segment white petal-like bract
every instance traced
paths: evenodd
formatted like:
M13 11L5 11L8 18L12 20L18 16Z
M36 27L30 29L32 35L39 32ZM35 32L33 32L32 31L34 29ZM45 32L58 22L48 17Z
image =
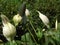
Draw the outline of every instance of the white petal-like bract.
M57 30L58 24L58 20L56 18L55 27L56 31Z
M10 23L6 24L3 28L3 35L5 36L8 41L9 41L13 40L16 34L16 28L11 24Z
M14 16L13 19L15 26L17 26L19 22L20 23L22 19L22 17L18 14Z
M50 28L49 24L49 20L48 17L41 13L42 12L37 11L39 14L39 16L42 21L47 27L48 28Z
M27 9L26 8L25 15L27 16L31 15L30 14L29 10Z
M7 22L8 18L4 15L1 15L3 26L3 34L6 38L9 42L10 41L14 40L14 38L16 34L16 29L14 25L12 25L8 20Z

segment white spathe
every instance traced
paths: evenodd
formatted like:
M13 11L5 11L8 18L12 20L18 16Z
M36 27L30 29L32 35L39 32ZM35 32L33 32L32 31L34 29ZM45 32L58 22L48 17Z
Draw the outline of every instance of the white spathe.
M55 27L56 31L58 26L58 21L56 17Z
M16 28L11 24L10 23L6 24L3 28L3 34L7 39L9 41L13 40L16 34Z
M17 26L20 21L21 23L22 17L18 14L14 16L13 19L15 26Z
M8 41L13 41L16 34L16 28L8 21L8 18L5 15L1 15L1 18L2 18L2 23L3 23L3 35L5 36ZM7 19L7 20L6 19ZM6 22L5 22L6 21Z
M31 15L30 14L29 10L27 9L26 8L25 15L27 16Z
M48 28L50 28L49 24L49 20L48 17L41 13L42 12L37 11L39 14L39 16L42 21L47 27Z
M25 10L25 15L22 17L18 14L13 17L13 21L16 27L24 19L24 22L26 22L26 17L28 17L30 15L30 13L28 9ZM24 18L22 19L22 18ZM26 16L25 16L26 15Z

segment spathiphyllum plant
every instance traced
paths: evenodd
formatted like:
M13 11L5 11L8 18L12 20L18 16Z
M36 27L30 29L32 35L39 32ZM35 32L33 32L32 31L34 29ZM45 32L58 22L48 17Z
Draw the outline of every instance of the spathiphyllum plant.
M22 21L22 18L24 18L20 15L18 14L13 17L13 21L16 27L19 23L23 22ZM29 10L27 9L26 8L25 13L25 14L27 18L30 14Z
M3 40L1 41L0 41L0 45L60 45L60 0L0 0L0 40Z
M22 20L22 17L18 14L13 17L13 21L16 27Z
M39 14L40 19L41 19L45 26L46 24L47 28L50 28L49 21L48 17L41 13L42 12L37 11Z
M6 38L8 41L13 41L15 36L16 36L16 30L15 26L10 23L9 20L5 15L1 14L2 23L3 25L2 30L3 28L3 34Z
M55 27L56 31L58 27L58 21L56 17Z
M30 14L30 12L27 8L25 11L25 15L28 17Z

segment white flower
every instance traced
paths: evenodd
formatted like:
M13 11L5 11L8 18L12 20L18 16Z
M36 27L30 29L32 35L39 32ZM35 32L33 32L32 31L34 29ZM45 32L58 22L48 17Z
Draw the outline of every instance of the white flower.
M20 23L22 19L22 17L18 14L14 16L13 19L15 26L17 26L19 22Z
M25 15L27 16L31 15L30 14L29 10L27 9L26 8Z
M16 34L16 28L10 23L8 19L5 15L1 15L3 26L3 35L5 36L8 41L12 41L14 38Z
M55 27L56 31L58 26L58 21L56 17Z
M39 14L39 16L42 21L47 27L48 28L50 28L49 24L49 20L48 17L41 13L42 12L37 11Z
M25 15L23 16L21 16L18 14L13 17L13 21L16 27L18 24L18 22L19 24L22 20L25 24L27 20L27 16L31 15L30 14L29 10L27 8L25 11Z
M42 29L43 33L45 30L46 29Z

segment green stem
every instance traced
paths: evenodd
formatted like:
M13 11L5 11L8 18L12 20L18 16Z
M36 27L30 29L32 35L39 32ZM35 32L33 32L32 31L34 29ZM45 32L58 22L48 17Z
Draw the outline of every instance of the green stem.
M46 35L45 36L45 45L48 45L48 39Z
M25 41L26 45L27 45L26 34L25 37Z
M12 45L12 44L11 40L10 43L9 41L10 45Z
M34 41L36 44L37 45L37 42L34 37L29 28L27 28ZM28 19L30 18L27 18L29 22L35 33L36 35L36 31L33 25L32 26L32 22Z
M35 33L36 35L36 31L31 21L29 21L29 22Z
M37 43L34 37L29 28L27 28L32 37L36 44L37 44Z
M33 29L36 35L36 31L31 21L29 20L29 18L27 18L28 19L31 26ZM31 18L31 17L30 17Z

